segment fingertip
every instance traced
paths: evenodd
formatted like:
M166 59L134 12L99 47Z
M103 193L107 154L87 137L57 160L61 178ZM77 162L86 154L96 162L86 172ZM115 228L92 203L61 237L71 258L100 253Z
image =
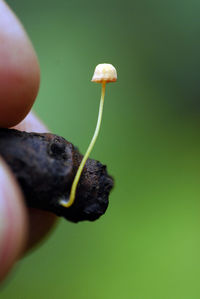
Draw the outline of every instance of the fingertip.
M38 92L40 79L40 74L38 61L35 52L29 39L22 25L14 14L4 1L0 0L0 127L10 127L19 123L29 112L33 104Z
M23 251L27 237L27 224L26 213L25 208L23 204L23 198L21 193L10 171L3 161L0 158L0 281L4 279Z

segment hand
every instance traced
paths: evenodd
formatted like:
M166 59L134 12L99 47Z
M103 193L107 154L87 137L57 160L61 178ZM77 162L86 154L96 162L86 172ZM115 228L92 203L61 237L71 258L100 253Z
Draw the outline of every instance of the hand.
M0 0L0 127L14 127L20 130L43 132L47 131L46 127L31 113L29 113L37 94L39 88L40 74L37 58L30 42L22 26L3 0ZM23 254L28 249L40 241L47 233L55 222L56 217L49 213L26 208L22 192L10 170L3 160L0 157L0 281L4 279L15 263Z

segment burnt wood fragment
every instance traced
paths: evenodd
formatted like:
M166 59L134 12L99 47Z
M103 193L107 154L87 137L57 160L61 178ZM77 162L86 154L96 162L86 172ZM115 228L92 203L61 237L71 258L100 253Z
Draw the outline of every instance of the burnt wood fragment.
M98 161L88 159L85 166L78 185L75 202L71 207L67 208L60 205L60 199L68 200L71 186L79 165L83 156L79 152L72 144L61 137L53 134L47 133L42 134L38 133L29 133L11 129L0 129L0 154L5 160L10 167L21 187L24 194L28 206L45 210L50 211L73 222L78 222L84 220L88 220L92 221L97 219L106 211L108 204L108 197L113 185L113 180L108 174L105 166Z

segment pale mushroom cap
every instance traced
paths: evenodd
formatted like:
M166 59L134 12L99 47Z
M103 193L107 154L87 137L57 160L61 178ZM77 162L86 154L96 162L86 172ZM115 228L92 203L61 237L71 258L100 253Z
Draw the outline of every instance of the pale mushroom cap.
M117 79L117 73L115 67L111 64L104 63L102 64L98 64L95 69L94 74L91 81L94 82L100 83L105 82L115 82Z

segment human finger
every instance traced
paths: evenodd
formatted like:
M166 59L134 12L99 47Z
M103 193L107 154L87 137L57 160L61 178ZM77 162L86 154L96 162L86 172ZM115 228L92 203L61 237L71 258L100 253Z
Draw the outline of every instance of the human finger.
M38 61L35 52L29 39L23 27L17 18L8 6L3 0L0 0L0 127L10 127L19 123L27 115L31 108L38 92L40 77Z
M0 158L0 281L4 279L23 251L25 245L27 234L27 228L28 222L26 217L27 213L23 201L23 196L12 174L4 162Z

